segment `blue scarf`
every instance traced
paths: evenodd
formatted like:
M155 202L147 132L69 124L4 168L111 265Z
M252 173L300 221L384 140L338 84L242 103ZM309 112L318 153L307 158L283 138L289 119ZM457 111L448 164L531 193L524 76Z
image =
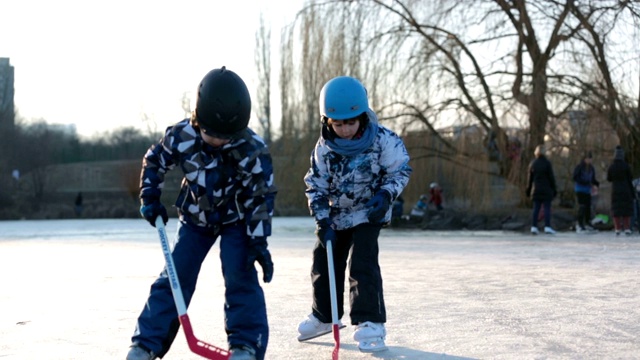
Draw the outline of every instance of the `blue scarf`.
M327 147L332 151L344 156L353 156L361 153L370 147L373 143L376 137L378 129L378 125L373 121L369 121L368 125L359 139L344 139L337 137L333 139L327 136L324 136Z

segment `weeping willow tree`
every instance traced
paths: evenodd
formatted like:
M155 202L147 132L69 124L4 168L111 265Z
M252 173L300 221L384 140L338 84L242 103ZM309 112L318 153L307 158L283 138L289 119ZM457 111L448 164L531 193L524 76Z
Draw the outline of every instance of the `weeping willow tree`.
M613 0L594 1L514 0L419 1L415 0L355 0L351 1L309 1L283 39L282 79L283 128L293 139L315 139L319 125L316 106L319 90L324 82L335 75L352 75L362 80L369 90L372 106L379 114L382 122L401 132L424 131L433 141L421 143L421 156L440 159L469 168L476 173L488 172L524 190L528 165L538 144L547 143L553 154L561 155L584 151L581 147L597 145L569 137L573 141L557 141L568 137L564 133L577 134L575 126L583 125L570 119L572 113L583 112L606 121L619 142L634 154L640 138L638 130L636 86L626 81L639 78L637 67L627 66L638 57L638 47L624 45L637 42L639 3ZM481 137L481 147L462 145L460 137L447 135L462 132Z
M278 207L294 208L298 206L305 209L304 184L302 179L309 167L309 155L319 136L321 125L318 104L318 99L322 86L333 77L341 75L348 75L363 79L363 64L365 60L362 56L364 18L367 13L360 11L352 11L353 7L343 4L332 4L320 5L309 3L297 16L292 24L282 32L280 51L280 73L281 133L278 142L274 144L276 168L287 169L276 173L276 181L281 189L278 196Z

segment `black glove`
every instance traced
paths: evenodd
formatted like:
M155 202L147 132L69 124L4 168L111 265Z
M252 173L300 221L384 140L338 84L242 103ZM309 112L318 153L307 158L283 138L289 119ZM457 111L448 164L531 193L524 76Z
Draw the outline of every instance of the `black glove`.
M368 216L368 220L372 223L380 223L384 218L388 210L390 205L391 197L389 193L385 190L381 190L367 202L366 207L369 208L367 216Z
M158 199L154 199L150 200L143 199L142 204L140 210L142 217L150 223L154 228L155 226L156 217L161 216L164 224L168 223L168 216L166 208L162 204Z
M317 222L316 235L322 246L325 247L327 241L331 241L335 243L336 239L336 235L335 231L330 227L331 223L329 219L325 218Z
M257 260L262 268L263 272L263 282L268 283L272 280L274 269L274 267L270 253L267 248L267 242L266 237L254 237L250 239L249 245L247 263L247 270L251 268Z
M532 191L531 187L527 187L525 191L525 194L527 198L530 198L531 196L531 189Z

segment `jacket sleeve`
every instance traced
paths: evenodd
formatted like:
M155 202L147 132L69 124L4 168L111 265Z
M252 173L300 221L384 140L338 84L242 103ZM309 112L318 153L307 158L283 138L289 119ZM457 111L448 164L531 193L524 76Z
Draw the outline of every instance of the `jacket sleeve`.
M311 215L318 221L329 218L330 214L329 197L329 186L331 182L331 176L324 160L324 148L320 146L320 140L313 150L310 157L310 167L304 178L306 186L305 194L308 200L308 205Z
M173 134L172 129L170 126L166 131L164 137L156 144L149 148L143 158L140 185L140 199L159 199L161 195L164 184L165 174L175 167L171 145L173 141Z
M580 175L581 167L582 166L578 165L574 168L572 179L575 183L580 183Z
M627 167L626 171L626 175L627 181L631 191L632 197L633 199L637 198L637 196L634 185L633 184L633 176L630 167Z
M549 172L548 170L549 176L549 180L553 194L554 198L557 194L557 188L556 183L555 176L554 172L553 167L549 161Z
M526 194L528 197L531 196L531 192L533 187L533 161L529 164L528 171L528 177L527 181Z
M274 210L275 196L277 192L274 181L272 158L266 146L260 142L260 146L248 156L242 159L239 164L242 184L242 190L238 195L237 199L241 203L244 210L244 215L247 226L247 235L254 237L265 237L271 235L271 222Z
M381 145L383 150L380 157L380 165L384 174L380 189L388 191L391 196L391 201L395 200L401 193L408 183L412 169L409 165L410 158L406 148L401 138L396 134L387 130L384 134Z

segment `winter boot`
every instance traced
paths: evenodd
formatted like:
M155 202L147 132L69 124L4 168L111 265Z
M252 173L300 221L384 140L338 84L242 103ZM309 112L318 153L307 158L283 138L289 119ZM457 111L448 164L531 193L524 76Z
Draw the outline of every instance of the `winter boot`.
M386 331L384 324L382 323L363 322L357 325L356 329L353 335L354 340L359 342L358 347L361 352L371 353L372 352L377 352L387 350L385 343Z
M255 351L254 349L246 345L242 345L236 346L235 345L231 347L229 360L256 360Z
M126 360L152 360L157 358L155 354L151 351L144 348L135 342L131 347L127 355Z
M301 322L298 327L299 336L298 337L298 341L304 341L312 339L332 332L332 323L323 323L312 314L310 314L307 319ZM343 328L346 326L339 322L338 324L339 328Z

